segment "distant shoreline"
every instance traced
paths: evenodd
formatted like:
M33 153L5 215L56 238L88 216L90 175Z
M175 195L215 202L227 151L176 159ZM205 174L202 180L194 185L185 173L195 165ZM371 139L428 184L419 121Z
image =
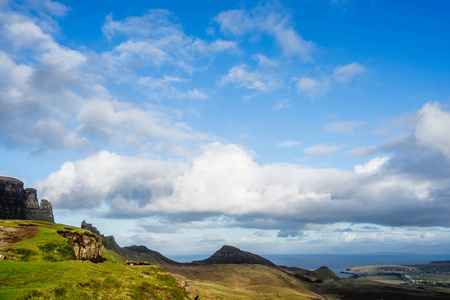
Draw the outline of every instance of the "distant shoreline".
M450 254L421 254L399 253L383 253L381 254L258 254L278 265L282 265L292 267L296 267L313 270L324 266L328 267L339 276L344 277L351 277L353 274L346 274L341 272L353 267L372 265L408 264L429 263L433 261L441 261L450 260ZM165 255L169 258L179 262L189 262L204 259L212 254L193 254L191 255Z

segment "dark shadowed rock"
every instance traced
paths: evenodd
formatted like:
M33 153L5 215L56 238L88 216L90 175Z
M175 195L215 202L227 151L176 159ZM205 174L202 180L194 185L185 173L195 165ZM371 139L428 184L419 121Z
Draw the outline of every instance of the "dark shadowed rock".
M55 223L54 219L51 202L42 199L41 206L39 205L39 201L37 197L37 191L32 188L27 188L25 191L23 182L17 179L8 177L0 177L0 219L10 219L37 220Z
M0 219L25 219L25 191L23 187L24 186L23 182L14 178L4 177L0 177Z
M199 261L195 261L191 264L201 265L222 264L257 264L271 266L277 266L268 260L255 254L249 252L243 251L235 247L227 245L225 245L217 251L210 257L204 260Z
M38 209L39 207L39 202L37 197L37 193L36 189L32 188L26 188L25 191L25 204L27 208L32 209Z

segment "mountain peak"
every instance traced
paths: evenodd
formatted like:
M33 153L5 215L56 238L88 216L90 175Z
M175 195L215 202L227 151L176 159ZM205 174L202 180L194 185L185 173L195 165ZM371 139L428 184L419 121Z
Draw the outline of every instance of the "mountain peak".
M228 245L224 245L210 257L206 259L201 261L196 261L192 263L197 264L204 264L208 265L213 264L258 264L272 266L276 266L272 262L260 256L253 254L249 252L243 251L236 247Z

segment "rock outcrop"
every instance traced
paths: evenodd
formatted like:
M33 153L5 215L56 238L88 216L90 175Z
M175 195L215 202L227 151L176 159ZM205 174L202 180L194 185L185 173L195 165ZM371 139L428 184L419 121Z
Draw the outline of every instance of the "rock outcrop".
M103 247L100 237L94 234L88 233L90 232L81 233L70 231L58 231L57 233L69 240L69 243L72 247L78 260L89 260L95 262L102 262L103 260L101 256L102 255Z
M32 188L27 188L25 191L23 182L17 179L8 177L0 177L0 219L12 219L35 220L45 221L54 223L54 219L52 205L48 200L42 199L40 206L37 196L37 191Z
M107 249L112 250L118 253L120 252L121 248L116 242L114 238L114 236L106 236L102 234L99 230L90 223L87 223L84 219L81 224L81 228L92 232L99 236L101 238L103 246Z

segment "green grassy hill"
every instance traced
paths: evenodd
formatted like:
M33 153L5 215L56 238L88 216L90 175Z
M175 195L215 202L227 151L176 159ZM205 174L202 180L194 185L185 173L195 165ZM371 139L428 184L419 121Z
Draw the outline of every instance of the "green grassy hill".
M173 276L169 275L160 267L149 265L129 265L121 263L124 259L112 251L104 251L102 256L107 260L102 263L93 263L89 261L77 261L74 252L67 239L56 233L61 230L76 232L83 234L93 234L82 229L63 225L36 221L10 220L0 220L0 252L6 259L0 260L0 299L190 299L185 289L179 286L178 282Z

